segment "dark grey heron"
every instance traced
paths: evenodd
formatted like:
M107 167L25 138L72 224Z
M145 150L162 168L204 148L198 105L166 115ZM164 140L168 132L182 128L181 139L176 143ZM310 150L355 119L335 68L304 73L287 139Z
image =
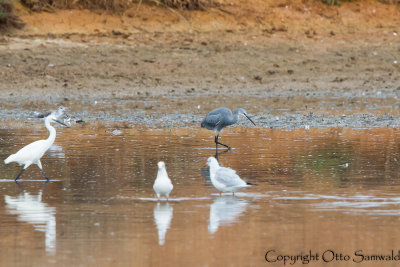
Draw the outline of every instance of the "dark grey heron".
M233 114L230 109L223 107L212 111L205 117L201 123L201 127L209 129L209 130L213 130L215 134L216 149L219 144L228 148L231 149L231 147L222 143L218 142L219 135L223 128L230 125L237 123L239 119L239 115L243 115L255 125L257 125L253 121L247 114L245 110L241 108L236 109Z

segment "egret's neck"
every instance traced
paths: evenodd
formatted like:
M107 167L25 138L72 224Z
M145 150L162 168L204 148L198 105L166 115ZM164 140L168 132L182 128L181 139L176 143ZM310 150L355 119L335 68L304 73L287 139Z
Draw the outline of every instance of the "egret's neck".
M50 125L50 118L46 118L45 121L45 126L49 133L49 135L46 141L49 147L54 143L56 136L56 131L54 127Z

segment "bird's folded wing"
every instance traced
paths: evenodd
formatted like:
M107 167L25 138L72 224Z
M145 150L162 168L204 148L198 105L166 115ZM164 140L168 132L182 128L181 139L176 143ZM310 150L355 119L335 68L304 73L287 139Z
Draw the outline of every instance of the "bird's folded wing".
M221 167L216 173L215 179L220 183L223 184L228 187L235 186L237 186L243 182L240 178L236 173L236 171L229 168Z
M221 115L219 114L214 114L216 115L209 114L205 119L206 124L209 126L216 126L220 123L221 119Z

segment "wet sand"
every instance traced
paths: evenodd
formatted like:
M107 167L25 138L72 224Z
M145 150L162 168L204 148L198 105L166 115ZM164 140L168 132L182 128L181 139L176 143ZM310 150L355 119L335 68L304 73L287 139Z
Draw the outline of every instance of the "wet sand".
M188 123L198 123L210 110L222 106L233 108L242 107L255 117L261 127L295 128L299 127L362 126L398 126L399 65L393 63L400 48L400 37L388 32L383 40L357 40L353 42L338 40L333 37L316 40L303 39L299 42L286 39L280 35L246 34L226 32L193 34L185 33L174 33L137 35L135 41L101 38L81 37L88 42L54 39L25 39L13 38L0 45L2 83L0 85L1 120L22 120L33 112L55 108L59 105L69 106L69 111L86 120L125 121L132 124L141 123L182 126Z

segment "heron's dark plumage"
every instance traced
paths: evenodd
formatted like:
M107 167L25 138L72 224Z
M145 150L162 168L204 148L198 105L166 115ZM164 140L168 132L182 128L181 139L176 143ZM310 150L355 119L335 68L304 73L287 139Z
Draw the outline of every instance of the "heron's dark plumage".
M219 142L218 141L219 134L224 127L232 125L237 123L240 114L244 115L248 119L255 125L255 123L247 115L245 110L241 108L236 109L233 114L231 110L227 108L223 107L214 110L207 114L201 123L201 127L211 130L215 131L215 143L225 146L230 150L230 147Z
M224 108L219 108L212 111L204 118L201 124L201 127L206 128L210 130L215 130L220 131L225 127L233 124L237 122L234 118L230 109L226 108L222 107Z

